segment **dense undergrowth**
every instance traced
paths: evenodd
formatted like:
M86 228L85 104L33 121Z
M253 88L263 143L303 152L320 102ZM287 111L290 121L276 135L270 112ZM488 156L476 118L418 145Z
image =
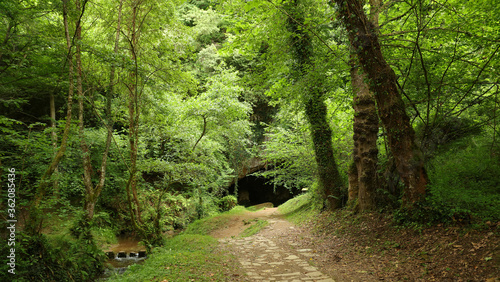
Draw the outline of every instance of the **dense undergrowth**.
M480 226L486 222L493 222L500 221L500 162L498 145L492 145L490 140L482 136L473 136L457 140L439 151L434 158L429 161L428 170L431 181L425 201L418 203L414 210L395 210L394 217L397 223L405 225L412 224L417 224L429 226L441 223Z

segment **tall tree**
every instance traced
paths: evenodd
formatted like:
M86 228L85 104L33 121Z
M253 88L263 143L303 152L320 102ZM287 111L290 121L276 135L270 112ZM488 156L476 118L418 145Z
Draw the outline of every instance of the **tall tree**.
M376 200L376 191L379 185L377 175L378 165L378 150L377 145L379 121L376 106L375 99L366 82L367 81L366 74L359 69L359 65L356 56L351 56L351 83L353 90L353 109L355 110L353 128L353 132L354 148L353 153L354 167L349 170L349 202L358 204L357 208L362 211L375 209ZM380 4L380 0L370 0L370 21L378 28L378 20Z
M108 156L110 150L113 132L113 127L112 106L112 102L114 95L116 66L113 64L110 69L109 78L109 83L106 93L105 116L106 114L105 126L107 130L105 149L102 156L98 182L95 187L88 187L85 200L85 209L87 213L87 218L92 219L96 203L98 198L101 193L105 183L106 172ZM119 45L121 29L121 23L123 0L120 0L118 10L115 39L113 53L117 56L119 49Z
M366 75L360 71L355 59L351 59L351 82L354 94L353 103L354 112L353 135L354 144L353 156L355 168L352 168L349 173L354 174L348 178L354 178L355 182L350 181L349 202L353 202L357 199L358 206L361 211L372 210L375 208L375 196L378 185L377 170L378 156L377 141L377 137L379 121L376 109L375 99L369 89L369 87L365 81Z
M125 85L128 90L128 98L127 102L128 110L128 124L129 122L128 132L130 163L130 173L126 188L129 209L132 222L137 231L143 232L141 214L141 209L137 189L138 180L137 177L138 171L137 162L138 156L139 134L140 106L140 98L141 94L140 85L139 62L138 64L140 50L139 46L140 36L144 21L153 7L148 7L145 0L135 0L130 2L130 7L128 23L128 27L126 33L130 55L130 61L134 64L129 69L128 76L125 80Z
M37 188L30 209L28 223L26 229L28 233L36 233L40 232L42 216L39 209L40 202L46 194L50 178L57 168L59 163L63 157L66 150L71 126L72 116L72 110L74 90L74 86L73 82L74 76L74 67L72 51L73 42L70 36L69 17L69 5L68 0L63 0L63 17L65 40L66 38L67 56L66 61L68 64L68 76L69 86L67 100L67 106L66 121L62 137L61 138L61 143L49 166L43 175Z
M305 106L306 115L310 125L316 160L318 166L318 170L321 196L329 203L329 208L333 209L340 208L341 204L340 197L340 189L343 185L335 160L332 141L332 132L327 119L327 107L325 103L325 91L322 86L324 78L324 74L319 74L314 71L315 66L312 58L314 57L313 45L311 36L305 29L305 20L303 11L307 4L305 1L298 0L294 0L285 4L284 8L288 15L287 20L287 24L288 28L291 33L290 43L292 46L294 58L296 62L296 69L298 78L304 86L304 93L302 93L302 99Z
M339 15L347 30L350 42L356 53L361 66L369 81L370 90L374 93L377 103L378 112L387 133L389 146L394 157L397 169L405 185L405 189L403 197L403 206L412 207L414 203L422 199L426 192L428 180L421 151L415 141L415 133L408 117L403 100L397 86L397 79L394 72L385 59L382 53L375 26L367 17L363 9L363 1L355 0L334 0L338 7Z
M83 169L83 182L85 189L85 202L86 218L83 222L88 224L90 219L92 219L94 211L93 206L89 205L88 197L93 194L93 189L92 176L93 172L89 147L87 144L85 136L84 115L84 104L85 94L83 90L83 77L81 52L82 32L82 25L83 11L85 10L86 0L82 4L79 0L75 1L77 11L81 11L82 13L75 21L75 38L77 43L76 46L75 57L77 73L77 84L78 106L78 123L81 153L82 153Z
M83 89L82 80L83 76L82 71L81 48L80 44L77 44L76 49L77 77L77 90L79 98L79 126L80 144L82 152L83 162L85 194L84 205L85 215L84 222L91 222L95 212L95 206L105 184L107 163L112 137L112 123L111 103L113 98L114 86L115 66L112 65L110 71L109 85L107 89L105 111L106 116L105 125L107 129L107 136L104 151L102 154L100 166L98 171L96 184L94 185L93 177L94 173L91 160L91 153L85 137L84 114L84 103L85 95ZM121 29L121 23L122 5L123 1L119 2L116 32L113 50L114 55L118 53L118 49ZM75 33L77 42L82 42L81 17L76 23L77 28ZM76 2L77 10L84 12L87 1L83 1L83 5L77 0Z

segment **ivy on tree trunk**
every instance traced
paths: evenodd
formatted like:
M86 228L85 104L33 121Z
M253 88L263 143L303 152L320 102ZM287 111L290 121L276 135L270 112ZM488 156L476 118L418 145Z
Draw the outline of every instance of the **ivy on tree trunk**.
M26 228L28 234L37 234L40 232L42 220L42 215L39 207L42 200L45 196L49 185L51 176L56 170L65 153L67 146L71 125L72 117L72 110L74 90L73 77L74 79L74 69L72 51L72 41L70 37L68 18L68 0L63 0L63 19L67 51L68 73L69 86L67 100L67 106L66 121L60 145L52 160L41 179L36 190L29 212Z
M293 49L294 58L297 62L297 69L300 77L306 86L302 97L305 108L306 115L310 125L316 160L318 169L320 189L319 193L328 203L328 208L333 209L340 208L341 204L340 197L340 189L343 185L334 156L332 140L332 133L327 118L327 107L324 100L324 90L322 86L322 77L312 71L314 64L312 60L313 52L312 38L304 29L304 19L300 5L300 0L295 0L287 4L285 8L288 14L287 23L288 28L292 35L290 39Z
M421 151L415 142L415 134L405 109L405 105L397 86L397 80L396 75L383 56L374 24L368 19L363 9L363 3L358 0L334 0L337 5L340 17L347 29L350 42L356 53L361 66L369 81L370 90L374 93L380 118L387 132L388 142L396 163L397 169L405 185L405 190L403 196L403 207L412 207L415 202L422 200L425 193L428 180Z

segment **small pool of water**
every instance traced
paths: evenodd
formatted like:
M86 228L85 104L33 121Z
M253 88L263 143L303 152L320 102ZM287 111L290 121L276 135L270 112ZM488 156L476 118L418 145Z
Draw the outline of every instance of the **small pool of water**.
M132 238L124 237L118 239L118 243L111 246L103 251L108 255L109 259L105 263L106 270L100 278L99 281L103 281L115 274L121 274L125 272L130 265L143 263L146 258L146 251L145 247L140 245L138 240Z

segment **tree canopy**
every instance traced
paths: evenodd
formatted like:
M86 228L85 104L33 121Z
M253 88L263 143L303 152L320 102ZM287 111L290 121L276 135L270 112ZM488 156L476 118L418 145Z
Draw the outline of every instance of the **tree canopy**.
M500 59L500 5L495 1L479 1L285 0L222 1L96 0L63 0L59 1L5 0L0 3L0 192L7 199L10 170L15 169L16 216L23 240L30 246L40 246L33 252L23 248L19 271L29 278L49 277L62 281L77 272L82 281L92 279L101 271L102 259L93 238L95 228L110 228L116 233L131 232L141 237L149 247L162 244L164 232L185 227L192 220L216 213L238 199L238 181L250 171L276 185L295 191L307 190L318 209L344 209L394 212L396 222L449 222L460 216L479 221L500 219L500 147L499 142L500 114L499 79ZM54 277L45 265L55 265L61 254L41 254L48 243L45 232L61 216L71 221L75 247L88 262L73 265L74 271L59 269ZM2 218L9 219L5 202L1 203ZM95 246L93 250L82 250L81 245Z

